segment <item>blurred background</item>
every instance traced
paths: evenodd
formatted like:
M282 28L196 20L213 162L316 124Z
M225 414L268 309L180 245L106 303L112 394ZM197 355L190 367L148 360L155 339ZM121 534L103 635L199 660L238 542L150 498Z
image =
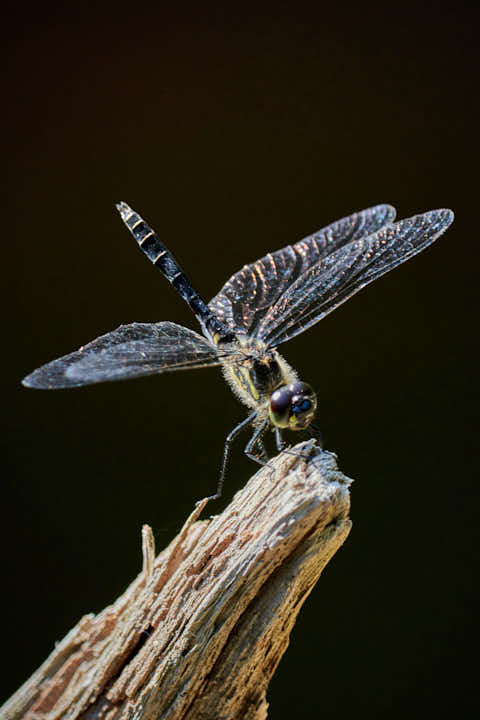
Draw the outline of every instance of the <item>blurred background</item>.
M177 533L196 500L214 491L225 435L245 414L215 368L54 393L25 390L19 380L33 369L126 322L170 320L196 329L188 307L138 250L117 215L113 203L125 199L153 225L207 300L245 263L302 238L338 218L382 201L395 204L403 217L437 207L451 207L457 215L452 229L424 253L370 286L316 326L281 348L289 362L317 389L325 448L338 454L340 468L352 478L352 532L307 601L269 691L272 718L290 718L301 707L304 718L335 711L335 717L439 718L460 716L475 702L471 655L477 612L473 600L478 492L473 451L476 432L478 225L474 114L478 90L475 23L463 6L393 3L381 11L280 2L275 5L216 6L161 3L154 11L133 6L61 12L16 3L5 16L3 132L6 148L6 204L3 214L3 432L2 562L7 618L3 631L2 699L6 699L36 668L83 614L99 611L119 595L141 569L140 528L151 523L159 550ZM207 508L218 513L256 468L243 455L241 438L235 445L222 501Z

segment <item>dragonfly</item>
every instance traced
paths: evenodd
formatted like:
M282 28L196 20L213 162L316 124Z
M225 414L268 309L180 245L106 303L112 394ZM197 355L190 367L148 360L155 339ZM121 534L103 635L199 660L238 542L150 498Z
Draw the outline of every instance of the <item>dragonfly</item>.
M186 301L200 325L203 335L169 321L123 325L68 354L42 366L23 379L23 386L42 389L69 388L187 369L219 366L234 393L249 410L249 415L229 433L225 442L215 497L221 497L231 443L238 434L249 426L253 432L243 452L261 466L269 463L262 436L270 429L275 433L277 451L286 453L283 430L306 431L317 440L321 434L313 423L317 408L317 395L310 385L300 380L296 372L278 352L277 347L308 329L364 287L423 250L436 240L453 223L454 215L450 209L433 210L395 222L396 210L388 204L377 205L337 221L292 245L268 254L235 273L208 304L201 298L167 247L139 214L122 201L117 206L120 216L143 252Z

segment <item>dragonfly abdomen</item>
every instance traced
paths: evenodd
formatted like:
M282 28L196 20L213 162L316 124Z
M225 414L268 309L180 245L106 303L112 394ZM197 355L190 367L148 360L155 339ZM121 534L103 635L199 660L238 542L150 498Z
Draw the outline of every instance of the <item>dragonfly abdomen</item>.
M223 324L209 308L198 293L193 287L184 272L171 253L158 236L142 218L125 203L121 202L117 206L123 221L133 235L141 249L155 266L181 295L193 312L202 326L211 338L217 335L224 341L231 341L234 337L233 333Z

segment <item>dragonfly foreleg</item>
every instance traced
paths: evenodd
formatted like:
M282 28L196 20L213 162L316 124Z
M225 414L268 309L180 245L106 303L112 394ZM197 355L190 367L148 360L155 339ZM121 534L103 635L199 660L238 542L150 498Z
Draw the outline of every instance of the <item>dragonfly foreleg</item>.
M282 438L280 429L276 426L275 430L276 444L278 452L286 454L304 458L308 458L309 455L302 453L297 452L293 450L286 449L286 444ZM320 431L316 428L311 429L311 425L305 429L309 432L309 433L317 442L320 448L322 448L322 440Z
M276 446L279 453L283 451L285 447L286 444L282 438L280 429L277 427L275 427Z
M210 500L221 498L224 481L228 457L230 449L230 446L233 440L240 431L255 420L257 413L254 412L240 423L230 432L225 441L222 462L221 469L217 486L216 493L208 498Z
M268 465L268 459L261 439L270 424L269 420L265 420L262 424L257 427L244 450L245 454L252 460L263 466ZM261 452L267 459L265 460L253 451L256 445L260 445Z
M323 439L321 431L315 426L311 423L306 429L310 436L315 439L320 449L323 449Z
M260 450L261 456L266 462L270 461L264 445L263 441L259 438L257 441L257 446Z

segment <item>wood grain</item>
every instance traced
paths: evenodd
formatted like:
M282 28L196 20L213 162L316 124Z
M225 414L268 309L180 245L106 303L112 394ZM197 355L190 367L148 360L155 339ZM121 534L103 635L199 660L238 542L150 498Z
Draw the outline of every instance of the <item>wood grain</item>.
M335 455L318 450L311 442L296 445L293 455L282 453L265 468L256 473L220 515L202 521L198 518L208 501L202 500L189 516L178 536L156 558L152 531L145 525L142 531L143 570L118 600L97 615L86 615L57 646L46 661L0 710L1 720L97 720L152 719L177 720L260 720L267 717L266 691L271 678L289 642L289 636L301 607L325 566L344 541L350 529L348 480L337 468Z

